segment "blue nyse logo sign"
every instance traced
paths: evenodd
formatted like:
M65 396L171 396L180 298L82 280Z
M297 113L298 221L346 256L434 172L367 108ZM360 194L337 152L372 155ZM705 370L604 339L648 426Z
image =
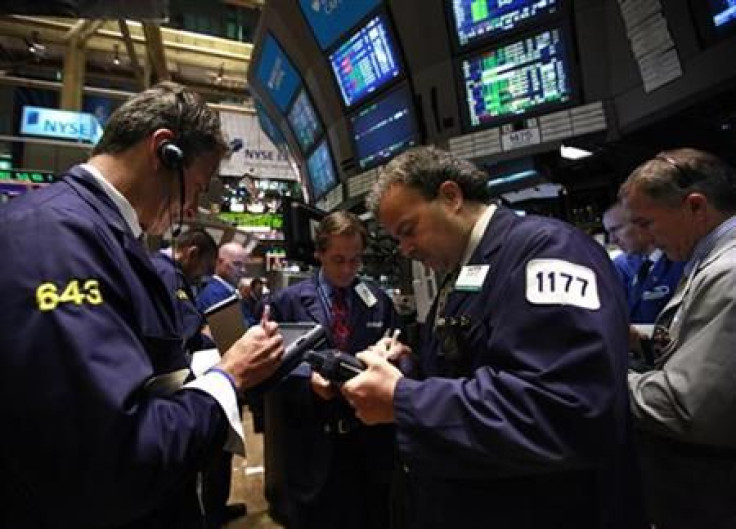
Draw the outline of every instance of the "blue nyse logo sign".
M50 137L60 139L90 142L94 144L101 138L103 129L94 115L86 113L58 110L38 107L24 106L23 110L20 134L25 134Z

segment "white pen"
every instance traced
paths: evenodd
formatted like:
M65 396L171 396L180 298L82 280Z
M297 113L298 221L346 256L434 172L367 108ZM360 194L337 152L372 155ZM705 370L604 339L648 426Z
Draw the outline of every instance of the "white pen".
M265 304L263 310L261 321L261 326L265 329L270 316L270 306L269 304Z
M391 341L389 349L390 348L392 348L398 344L398 338L401 332L401 329L396 328L398 329L395 329L391 337Z

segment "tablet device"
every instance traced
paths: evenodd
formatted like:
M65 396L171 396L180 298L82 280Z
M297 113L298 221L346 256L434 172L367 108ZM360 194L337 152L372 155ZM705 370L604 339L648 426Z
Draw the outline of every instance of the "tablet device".
M204 314L208 324L214 341L220 353L224 353L245 333L246 329L243 315L240 304L240 299L237 295L233 295L219 302L205 310Z

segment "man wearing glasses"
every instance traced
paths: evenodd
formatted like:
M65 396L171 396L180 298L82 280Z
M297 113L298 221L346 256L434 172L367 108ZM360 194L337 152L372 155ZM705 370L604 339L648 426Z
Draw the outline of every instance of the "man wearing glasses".
M693 149L677 149L659 154L636 169L622 187L620 195L633 223L650 233L656 246L662 249L670 259L687 261L681 282L673 297L658 317L654 340L655 366L649 372L628 374L632 413L639 429L645 485L651 520L658 529L731 528L736 526L736 380L736 264L736 176L733 169L711 154Z

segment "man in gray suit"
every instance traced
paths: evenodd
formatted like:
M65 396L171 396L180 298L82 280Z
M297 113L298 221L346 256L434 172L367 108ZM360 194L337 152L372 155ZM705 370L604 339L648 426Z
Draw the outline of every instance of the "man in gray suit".
M663 250L671 260L687 262L680 285L657 319L654 341L655 367L649 372L628 374L633 419L639 431L643 470L651 520L658 529L733 529L736 525L736 316L736 171L714 156L694 149L678 149L661 153L637 168L621 188L620 196L634 223L651 234L655 245Z

